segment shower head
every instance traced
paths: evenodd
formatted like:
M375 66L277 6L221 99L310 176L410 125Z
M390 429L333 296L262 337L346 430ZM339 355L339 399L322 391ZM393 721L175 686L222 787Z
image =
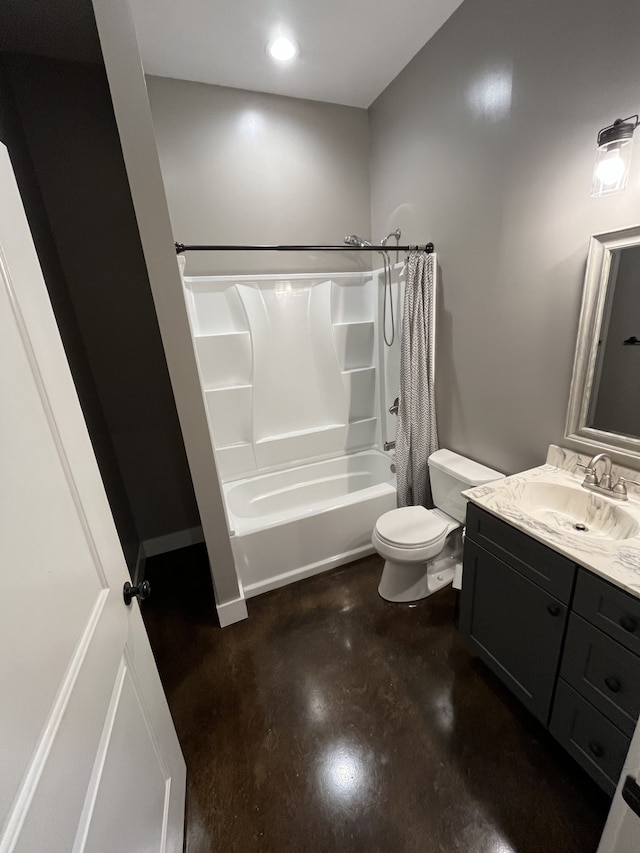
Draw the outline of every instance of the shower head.
M343 242L348 245L359 246L359 247L370 246L373 244L357 235L352 234L345 237Z
M382 246L386 246L388 240L393 237L398 244L401 237L401 231L398 227L394 232L390 232L387 236L382 239L380 245Z

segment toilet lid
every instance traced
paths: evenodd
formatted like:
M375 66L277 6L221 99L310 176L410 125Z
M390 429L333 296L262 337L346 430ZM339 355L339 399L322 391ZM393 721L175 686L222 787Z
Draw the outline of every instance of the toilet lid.
M441 517L421 506L414 506L395 509L382 515L377 521L376 530L382 540L407 547L418 547L431 544L445 534L447 529L447 524Z

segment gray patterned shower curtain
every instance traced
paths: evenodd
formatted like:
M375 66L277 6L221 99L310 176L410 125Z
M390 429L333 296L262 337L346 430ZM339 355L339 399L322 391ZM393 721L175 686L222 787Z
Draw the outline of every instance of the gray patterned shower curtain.
M435 257L423 251L411 251L407 260L401 346L399 407L396 428L397 503L399 507L415 505L431 506L431 499L427 464L428 456L438 448L434 387L435 345Z

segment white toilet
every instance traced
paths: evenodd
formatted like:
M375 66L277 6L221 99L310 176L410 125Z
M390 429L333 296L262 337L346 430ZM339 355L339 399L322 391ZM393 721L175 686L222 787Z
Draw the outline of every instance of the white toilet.
M457 567L462 565L462 533L466 512L466 500L461 494L463 490L504 478L501 474L444 448L433 453L428 459L432 495L436 508L429 510L421 506L403 507L386 512L378 519L372 537L372 543L377 552L386 559L378 590L381 597L391 602L412 602L428 596L452 582Z

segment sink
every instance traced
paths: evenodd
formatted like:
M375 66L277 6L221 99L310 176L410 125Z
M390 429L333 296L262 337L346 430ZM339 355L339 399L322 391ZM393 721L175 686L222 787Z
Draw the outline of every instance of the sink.
M518 494L517 506L522 512L540 522L559 531L587 538L596 538L602 540L622 540L634 537L640 532L640 526L632 515L612 500L578 486L572 486L555 483L529 481L522 484Z

